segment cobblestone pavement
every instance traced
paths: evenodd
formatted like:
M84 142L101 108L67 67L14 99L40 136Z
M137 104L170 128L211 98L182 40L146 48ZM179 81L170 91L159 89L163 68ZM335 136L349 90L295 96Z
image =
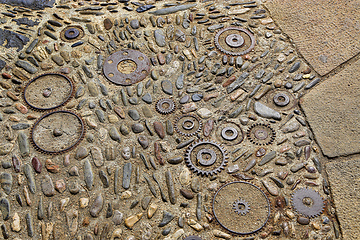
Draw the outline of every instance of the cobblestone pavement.
M189 0L185 2L147 0L138 2L125 0L91 1L47 0L32 1L0 0L0 72L0 163L0 234L3 239L125 239L205 240L214 239L357 239L358 227L356 216L360 204L351 183L358 185L358 128L358 84L357 41L353 39L351 46L332 40L344 47L343 51L327 46L322 48L317 38L303 40L290 30L302 31L298 24L311 20L326 1L318 3L307 19L292 9L294 21L284 21L288 15L283 10L293 5L276 1L230 1ZM347 22L350 27L358 28L355 10ZM312 55L304 54L304 41L316 50ZM334 26L325 21L329 26L328 32L321 33L325 42ZM329 64L319 65L325 51ZM314 32L321 23L312 20ZM345 6L356 9L356 2Z

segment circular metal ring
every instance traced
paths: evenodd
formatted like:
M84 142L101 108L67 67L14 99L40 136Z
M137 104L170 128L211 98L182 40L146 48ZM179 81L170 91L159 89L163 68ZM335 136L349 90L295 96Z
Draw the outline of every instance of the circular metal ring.
M191 119L187 119L182 123L182 127L186 130L192 130L194 128L195 124L193 120ZM188 125L187 127L186 123L190 123L189 127Z
M200 165L201 164L203 166L210 166L214 164L217 158L215 151L211 149L201 149L197 154L197 159ZM203 154L208 154L212 157L208 160L203 159Z
M129 86L133 84L137 83L144 79L148 74L150 70L150 61L148 57L144 54L142 52L130 49L119 51L111 55L106 59L104 64L103 69L104 74L108 80L115 84L125 86ZM129 73L124 73L119 71L118 66L120 63L125 61L134 62L136 65L136 69Z
M237 34L231 34L227 36L225 40L227 45L231 47L237 48L235 47L241 47L244 43L244 39L241 35Z
M257 129L254 133L255 137L260 140L265 140L268 136L268 132L264 129Z
M65 38L69 39L70 40L78 37L80 34L79 30L76 28L70 28L66 30L64 34Z
M274 103L278 106L282 107L288 105L290 102L290 100L289 96L288 96L284 93L277 93L273 98Z
M221 136L226 140L231 141L237 138L238 135L238 131L233 127L228 126L228 127L223 128L221 132ZM227 135L227 132L232 132L232 135Z

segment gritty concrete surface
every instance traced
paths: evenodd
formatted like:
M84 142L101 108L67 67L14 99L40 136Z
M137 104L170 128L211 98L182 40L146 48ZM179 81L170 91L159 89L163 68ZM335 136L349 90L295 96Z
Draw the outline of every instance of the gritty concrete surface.
M336 1L330 0L321 0L317 1L309 0L269 0L264 4L269 10L274 20L287 35L292 38L299 51L304 57L320 75L324 75L351 58L360 52L360 2L356 0L347 1L343 0Z
M358 70L360 67L360 62L359 60L339 73L333 76L323 83L316 87L302 98L300 102L309 123L324 154L329 157L336 157L342 155L348 155L360 152L360 148L359 144L360 138L360 128L359 124L360 118L359 112L360 106L360 91L359 86L360 78Z
M350 161L340 162L336 162L327 164L326 169L329 178L330 184L331 189L336 208L337 215L340 222L343 238L347 240L352 240L359 239L360 232L359 223L360 199L360 160L352 160Z

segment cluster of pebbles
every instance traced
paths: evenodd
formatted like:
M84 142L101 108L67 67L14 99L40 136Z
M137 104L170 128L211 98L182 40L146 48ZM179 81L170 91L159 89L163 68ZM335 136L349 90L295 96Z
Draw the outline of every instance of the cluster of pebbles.
M92 1L0 1L0 42L1 46L0 67L2 77L0 81L0 181L1 239L168 239L338 239L339 231L326 178L322 170L322 155L299 105L300 98L321 80L298 54L291 42L274 23L266 9L257 1L190 1L184 2L147 0L138 2L126 0ZM251 183L250 191L227 189L223 186L235 186L232 182ZM237 199L228 204L215 198L232 198L238 193ZM264 194L257 198L253 189ZM252 213L258 214L259 218L248 218ZM295 201L294 196L301 198L302 202ZM236 231L241 224L243 229ZM268 211L261 215L259 211Z

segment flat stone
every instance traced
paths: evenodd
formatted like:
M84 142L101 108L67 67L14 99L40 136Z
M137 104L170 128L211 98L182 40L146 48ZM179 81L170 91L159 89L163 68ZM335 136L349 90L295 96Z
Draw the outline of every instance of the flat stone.
M156 42L159 47L164 47L166 44L165 36L162 30L160 29L156 30L154 32L154 37Z
M163 213L163 218L161 222L159 223L158 227L162 227L166 225L174 219L174 215L169 212L165 211Z
M163 80L161 83L162 91L163 89L164 93L171 95L173 94L173 88L172 83L168 80Z
M255 113L256 113L260 116L266 118L271 118L277 120L281 120L281 114L273 109L269 107L268 107L263 104L259 102L255 102L254 105L254 109Z
M344 155L348 155L360 152L360 147L358 143L360 140L360 124L359 126L360 116L357 109L360 109L360 98L359 94L360 88L360 61L357 61L346 68L342 71L326 80L326 83L321 83L315 87L300 100L300 104L304 112L317 141L325 155L329 157L334 157Z
M43 179L41 183L41 187L43 192L45 196L50 197L54 195L55 194L55 190L53 182L50 176L49 175L45 175L43 178Z
M98 217L103 208L104 201L102 196L100 193L95 199L91 207L90 208L90 215L93 217Z
M320 75L324 75L351 58L360 52L360 30L357 26L359 22L360 10L357 1L347 2L345 5L343 1L320 0L315 3L311 0L272 0L264 3L269 10L273 19L280 27L294 42L301 55L305 58ZM338 9L334 13L333 9Z
M89 161L87 159L84 164L84 181L85 179L86 187L90 190L91 190L93 185L94 177L91 165Z
M326 164L326 171L328 175L329 182L336 209L337 216L339 220L342 234L344 239L354 240L357 239L360 233L359 224L360 200L360 191L359 193L360 183L359 173L360 171L360 160L353 158L351 160L343 162L334 162Z

